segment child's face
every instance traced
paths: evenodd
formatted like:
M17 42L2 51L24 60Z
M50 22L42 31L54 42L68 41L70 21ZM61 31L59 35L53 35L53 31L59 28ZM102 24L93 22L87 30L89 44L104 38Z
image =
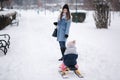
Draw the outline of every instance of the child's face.
M67 8L63 9L63 13L67 13L69 11L66 9Z

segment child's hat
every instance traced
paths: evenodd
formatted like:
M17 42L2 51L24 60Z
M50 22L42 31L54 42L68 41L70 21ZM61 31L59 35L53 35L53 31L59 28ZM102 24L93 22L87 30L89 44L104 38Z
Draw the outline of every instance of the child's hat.
M74 39L73 41L71 41L67 43L67 47L71 47L75 46L76 42Z

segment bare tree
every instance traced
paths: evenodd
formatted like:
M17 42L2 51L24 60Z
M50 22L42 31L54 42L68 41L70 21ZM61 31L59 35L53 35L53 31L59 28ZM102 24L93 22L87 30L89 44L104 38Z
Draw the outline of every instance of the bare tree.
M3 9L3 4L4 0L0 0L0 11L4 10Z
M3 2L8 1L10 0L0 0L0 11L4 10L3 9Z
M110 0L111 2L112 10L115 11L120 11L120 0Z

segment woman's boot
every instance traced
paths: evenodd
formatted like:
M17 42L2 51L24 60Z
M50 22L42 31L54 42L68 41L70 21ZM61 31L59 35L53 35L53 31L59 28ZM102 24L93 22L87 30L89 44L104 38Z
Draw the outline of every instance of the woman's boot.
M61 49L62 57L58 60L61 61L63 60L64 53L66 49L67 48L59 48Z

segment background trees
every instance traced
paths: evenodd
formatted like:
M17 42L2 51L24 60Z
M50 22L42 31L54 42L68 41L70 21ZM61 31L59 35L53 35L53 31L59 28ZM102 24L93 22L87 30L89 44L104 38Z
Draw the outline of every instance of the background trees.
M4 10L3 9L3 2L6 0L0 0L0 11Z
M3 7L10 8L16 8L15 6L17 6L17 8L30 9L31 8L40 9L38 8L45 9L46 12L46 9L53 11L58 10L62 7L60 6L62 6L66 3L69 4L70 8L71 9L76 10L78 9L79 10L83 9L88 10L92 10L96 11L94 13L94 17L95 23L97 28L108 28L108 26L110 18L110 11L120 11L120 0L0 0L0 11L3 10ZM77 4L77 8L76 7Z
M7 7L10 6L11 7L16 5L17 6L22 7L26 8L24 7L30 6L27 8L29 8L34 5L34 6L43 7L44 9L44 6L42 5L49 4L56 4L58 6L63 5L61 4L68 3L69 4L71 9L74 9L75 7L76 1L77 1L78 7L78 9L84 9L91 10L95 9L94 5L94 1L96 0L4 0L0 0L0 11L3 7L4 6L6 5ZM116 11L120 11L120 0L103 0L109 2L110 4L110 9Z

